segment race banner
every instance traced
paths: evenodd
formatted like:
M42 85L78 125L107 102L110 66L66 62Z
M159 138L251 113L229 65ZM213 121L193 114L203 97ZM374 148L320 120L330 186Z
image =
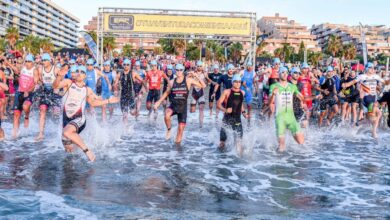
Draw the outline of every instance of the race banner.
M250 18L245 18L235 17L231 18L227 17L188 16L180 15L159 15L137 14L104 14L104 31L107 32L113 31L118 32L151 33L187 34L210 35L221 35L244 36L250 36L251 30L251 25Z
M93 56L96 61L97 59L97 46L95 42L90 35L86 32L81 32L82 35L85 40L85 42L87 45Z

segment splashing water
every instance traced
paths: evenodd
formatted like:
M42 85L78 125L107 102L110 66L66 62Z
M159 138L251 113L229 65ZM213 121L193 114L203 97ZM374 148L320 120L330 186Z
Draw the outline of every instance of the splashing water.
M175 146L173 140L165 141L165 127L161 111L157 121L148 118L146 112L142 112L139 122L131 119L129 126L123 126L119 112L106 124L99 123L101 117L87 117L87 126L82 135L87 144L97 155L97 162L88 163L85 156L78 148L74 154L66 154L61 144L61 128L58 122L47 122L45 141L38 143L33 140L38 130L38 119L36 114L32 115L30 128L21 130L20 138L15 141L7 140L0 145L0 216L13 219L45 218L50 219L116 219L120 218L207 219L230 219L234 218L263 219L284 219L288 218L311 219L390 218L390 164L388 159L390 135L388 131L381 131L377 142L372 140L368 131L359 132L353 129L341 127L330 130L312 128L305 130L306 143L302 146L297 145L288 133L287 152L283 154L276 153L277 142L272 122L253 122L249 129L244 121L244 158L239 158L233 144L233 134L228 132L227 152L218 151L220 122L206 114L204 128L199 128L198 113L189 114L182 147ZM6 134L10 134L12 127L11 123L3 123ZM177 122L174 116L172 131L176 136Z

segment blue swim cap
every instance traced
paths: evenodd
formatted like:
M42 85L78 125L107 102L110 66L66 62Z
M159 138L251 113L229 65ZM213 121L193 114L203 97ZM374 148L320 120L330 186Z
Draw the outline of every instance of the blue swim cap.
M91 58L89 59L88 59L86 64L91 65L93 65L95 62L95 60Z
M233 69L234 71L235 68L233 64L229 64L227 68L229 70Z
M292 69L291 67L290 73L300 73L301 72L299 68L300 67L293 67Z
M70 70L71 74L73 72L77 72L78 70L78 66L75 65L71 67Z
M374 68L374 64L370 62L369 61L366 65L366 69L370 68Z
M78 66L78 71L81 71L85 73L87 72L87 70L85 66Z
M29 61L34 62L34 56L32 54L28 54L25 59L25 61Z
M41 57L42 61L48 60L46 61L51 61L51 57L48 53L44 53Z
M241 81L241 76L238 74L234 74L232 80L232 82L237 81Z
M136 66L140 66L140 61L136 61L135 64Z
M176 70L184 70L184 66L181 64L177 64L176 66Z
M330 72L333 71L333 67L329 66L328 65L326 72Z
M110 61L105 61L103 64L103 66L110 66L111 65Z
M248 61L247 64L247 66L252 66L253 65L251 61Z
M123 62L123 64L131 64L131 61L130 60L126 58Z
M302 63L301 67L302 69L306 68L310 68L308 64L305 62L303 63Z
M214 64L213 67L213 69L219 69L219 66L216 64Z
M282 66L281 66L278 71L279 75L280 74L284 72L288 72L288 69L286 67Z
M278 57L275 57L273 60L273 65L278 64L280 64L281 61L280 60Z
M203 62L199 60L200 61L197 61L196 65L199 66L203 66Z
M149 63L152 65L157 65L157 61L155 60L153 60Z
M170 63L168 66L167 64L167 69L170 70L174 69L173 68L173 67Z

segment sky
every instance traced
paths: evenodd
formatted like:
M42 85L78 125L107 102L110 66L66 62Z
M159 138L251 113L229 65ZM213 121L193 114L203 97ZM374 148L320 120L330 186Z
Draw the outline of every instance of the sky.
M309 27L314 24L318 24L327 22L332 23L352 25L358 25L359 23L373 25L383 25L390 26L390 1L386 0L304 0L164 0L69 0L51 0L80 19L81 30L91 18L97 14L98 7L115 7L138 8L163 9L179 9L202 10L234 11L257 12L257 20L264 16L273 16L276 12L283 16L287 16L289 20L294 20Z

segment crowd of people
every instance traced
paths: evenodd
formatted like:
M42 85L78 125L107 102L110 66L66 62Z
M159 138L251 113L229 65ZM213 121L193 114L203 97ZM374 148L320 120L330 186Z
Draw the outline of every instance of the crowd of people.
M86 145L80 136L86 124L86 114L96 114L95 107L101 107L101 121L106 123L118 105L125 125L129 124L129 117L134 117L136 124L141 110L142 102L146 95L146 107L150 117L158 118L158 108L163 105L167 140L171 139L172 117L177 115L178 127L175 143L181 144L184 131L187 122L188 104L192 113L196 112L198 105L199 119L199 127L203 127L205 106L208 99L209 115L217 117L223 112L219 149L223 150L231 129L238 152L241 157L244 150L241 142L244 131L241 116L248 120L248 125L253 126L254 114L263 120L271 119L275 123L276 133L279 145L278 151L285 151L285 132L289 130L298 144L304 144L303 128L312 127L327 127L333 124L355 127L363 126L366 117L371 126L372 138L378 138L377 129L383 113L390 108L390 99L389 76L387 72L381 71L372 63L367 63L363 71L353 71L350 66L326 66L322 68L313 67L306 63L292 64L284 64L276 57L269 63L253 63L249 61L241 66L197 61L190 61L167 56L153 57L149 56L105 58L101 65L88 55L76 55L44 53L40 55L25 54L19 57L9 56L0 56L0 120L9 120L13 123L12 138L18 138L21 118L25 129L29 127L30 111L39 111L39 130L36 140L41 142L45 137L45 125L49 114L54 120L63 119L62 142L67 152L72 152L74 145L78 146L92 162L96 156ZM0 138L5 139L4 131L0 128ZM390 119L386 121L390 127Z

